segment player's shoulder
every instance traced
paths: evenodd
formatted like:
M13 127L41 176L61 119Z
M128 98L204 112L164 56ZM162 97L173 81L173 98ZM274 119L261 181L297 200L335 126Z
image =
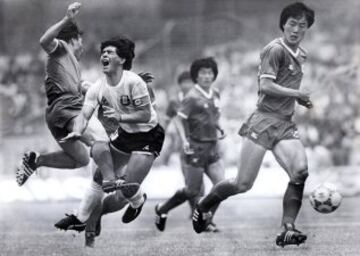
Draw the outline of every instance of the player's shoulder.
M282 44L281 45L281 40L280 38L276 38L267 44L263 49L261 53L263 55L270 52L273 54L282 54L284 52L284 48Z
M194 89L196 88L194 87L192 88L188 91L184 97L183 101L184 100L188 100L195 99L195 100L200 97L200 95L198 91L199 90Z
M146 84L140 76L134 72L128 70L124 70L123 73L127 82L130 83L139 84L137 83Z
M218 88L214 87L212 89L215 97L218 98L220 98L220 90Z

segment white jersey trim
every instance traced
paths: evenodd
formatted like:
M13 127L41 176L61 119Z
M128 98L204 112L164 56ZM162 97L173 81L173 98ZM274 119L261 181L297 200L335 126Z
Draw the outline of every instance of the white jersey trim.
M276 77L276 76L268 74L262 74L261 76L260 74L260 79L267 78L274 79L275 81Z
M286 44L283 39L284 38L280 38L280 41L282 45L283 45L286 50L288 50L291 55L296 58L299 56L300 51L299 46L296 51L295 53L287 44L286 46Z
M210 87L209 93L208 93L197 84L195 86L196 91L197 90L202 94L208 99L211 99L213 95L213 91Z
M59 45L59 40L58 39L54 39L55 44L54 48L48 51L48 54L53 54L51 53L55 52Z
M188 116L183 113L179 111L178 113L177 111L177 115L184 119L188 119Z

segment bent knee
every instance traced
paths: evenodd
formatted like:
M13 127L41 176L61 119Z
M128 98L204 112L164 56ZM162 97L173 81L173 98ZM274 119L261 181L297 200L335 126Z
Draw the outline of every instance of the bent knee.
M251 189L253 185L253 182L247 181L243 181L239 180L241 181L234 181L233 184L233 189L237 190L236 191L236 193L243 193Z
M77 156L74 160L76 161L76 165L75 168L78 168L83 167L88 165L90 161L90 157L86 154L87 155L83 154L85 155Z
M292 178L291 176L291 181L295 183L304 183L308 177L309 176L308 169L306 168L302 168L304 169L300 169L300 170L295 172L293 176Z
M193 189L185 188L184 191L187 197L189 198L193 198L199 196L201 193L201 188L197 189Z
M103 153L105 151L109 151L109 147L108 142L99 141L95 141L97 142L94 142L91 148L90 153L91 157L96 160L99 157L101 157L101 153Z

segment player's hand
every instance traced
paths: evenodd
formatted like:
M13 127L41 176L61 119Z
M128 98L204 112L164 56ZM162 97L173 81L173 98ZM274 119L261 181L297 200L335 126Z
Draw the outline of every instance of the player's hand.
M88 81L84 80L82 80L81 83L81 89L83 94L85 95L87 91L92 85L92 83Z
M303 100L298 98L297 100L298 104L303 106L309 109L313 108L313 104L311 100L310 99L306 100Z
M76 18L75 17L79 12L81 5L81 3L77 2L75 2L69 5L66 13L66 17L72 20L72 19Z
M183 142L183 149L185 154L188 155L194 154L194 151L190 146L189 140L188 142L187 140Z
M115 111L116 110L105 105L102 107L104 108L103 115L108 118L110 119L114 119L120 122L121 120L121 114Z
M65 137L59 140L59 143L63 143L71 140L75 140L79 139L82 135L80 133L76 132L72 132L70 133Z
M147 72L141 72L137 74L142 78L142 80L146 83L150 83L154 80L154 76L151 73Z
M310 91L302 89L299 89L298 92L297 98L303 101L310 101Z

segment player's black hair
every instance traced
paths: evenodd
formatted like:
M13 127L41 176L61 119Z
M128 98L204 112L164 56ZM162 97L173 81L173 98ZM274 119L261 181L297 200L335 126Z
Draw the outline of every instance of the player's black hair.
M197 79L199 71L202 68L211 68L214 74L214 80L215 80L218 74L218 67L216 61L211 57L206 57L208 58L203 58L195 60L191 65L190 69L190 73L192 81L195 83L197 82Z
M56 37L58 39L68 42L72 39L78 39L83 33L75 22L71 21L72 22L67 23L61 30Z
M113 46L116 48L116 52L119 57L125 59L125 61L122 67L126 70L130 70L132 67L132 61L135 56L134 49L135 51L135 43L129 39L123 36L120 37L115 37L108 40L102 42L100 48L100 49L102 53L103 49L109 46Z
M279 26L282 31L284 31L284 25L289 18L291 17L296 18L300 17L304 15L306 19L308 24L308 28L310 28L314 22L315 20L315 13L311 8L307 7L304 3L298 2L296 2L285 7L282 11L280 17Z
M190 72L188 71L184 71L178 75L177 79L177 83L180 84L185 81L187 80L191 80Z

